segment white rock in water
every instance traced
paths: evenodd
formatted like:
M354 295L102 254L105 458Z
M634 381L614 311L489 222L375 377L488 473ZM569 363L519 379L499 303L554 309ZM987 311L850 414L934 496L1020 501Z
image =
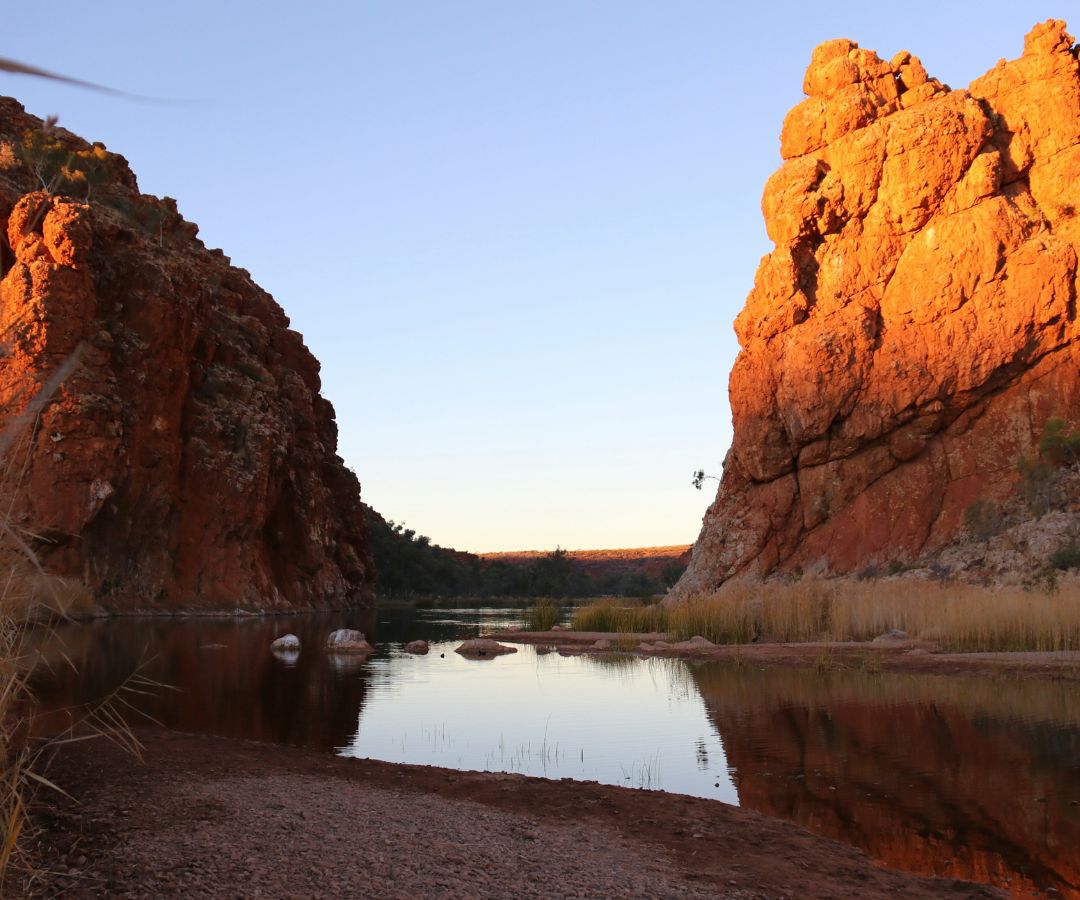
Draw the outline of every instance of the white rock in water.
M338 629L330 634L327 640L327 648L330 652L341 653L374 653L374 647L367 641L363 632L350 629Z
M270 650L278 652L291 651L298 652L301 648L301 643L299 638L294 634L289 633L279 637L270 644Z

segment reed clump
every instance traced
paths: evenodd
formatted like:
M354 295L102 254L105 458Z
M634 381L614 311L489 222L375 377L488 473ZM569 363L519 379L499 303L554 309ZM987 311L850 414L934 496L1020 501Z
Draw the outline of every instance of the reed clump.
M575 630L624 633L666 632L676 641L700 635L716 643L866 641L894 629L954 651L1080 651L1080 582L1064 582L1052 593L1016 587L993 588L951 583L905 580L868 582L844 579L804 579L794 583L735 583L677 606L624 607L606 599L581 608L574 615L572 625Z
M1080 583L1066 583L1050 594L1017 587L992 588L960 584L906 580L872 582L804 579L793 584L736 584L668 611L668 629L677 640L700 634L718 643L750 642L866 641L894 629L906 632L911 638L930 641L948 649L960 651L1055 651L1080 650Z
M548 598L542 598L537 600L524 611L525 626L530 630L537 631L547 631L561 622L563 612L561 605L555 600Z
M571 622L571 629L579 631L587 631L625 633L641 633L664 632L667 618L666 610L658 604L651 604L627 606L608 599L605 599L580 607L574 612Z

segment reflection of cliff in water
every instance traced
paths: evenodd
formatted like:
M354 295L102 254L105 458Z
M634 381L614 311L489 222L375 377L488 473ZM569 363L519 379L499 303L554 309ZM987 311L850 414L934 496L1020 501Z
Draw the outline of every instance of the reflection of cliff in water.
M354 627L372 633L372 613L359 612L332 616L312 615L238 619L131 619L63 626L41 645L47 665L40 666L33 680L39 713L36 731L54 731L68 720L64 708L96 702L137 671L174 689L154 689L145 695L123 695L141 710L170 728L328 749L344 746L354 736L367 687L367 663L359 659L329 657L323 649L328 631L338 627ZM274 657L268 649L272 639L289 631L300 636L304 649L295 660Z
M993 883L1019 894L1053 886L1068 896L1080 893L1080 688L1044 682L830 673L824 675L790 670L756 671L702 665L693 672L708 712L720 734L741 805L799 823L816 833L856 845L886 864L924 874L942 875Z

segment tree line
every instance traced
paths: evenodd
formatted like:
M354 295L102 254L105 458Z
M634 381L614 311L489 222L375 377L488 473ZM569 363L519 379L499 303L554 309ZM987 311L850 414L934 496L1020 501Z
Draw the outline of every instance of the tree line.
M592 573L561 548L526 563L512 563L501 560L485 560L475 554L441 547L401 523L386 520L371 508L365 507L369 539L377 572L376 591L378 596L388 599L407 599L433 597L518 598L542 597L571 598L606 596L645 598L664 593L681 574L686 566L674 560L665 565L659 578L643 572Z

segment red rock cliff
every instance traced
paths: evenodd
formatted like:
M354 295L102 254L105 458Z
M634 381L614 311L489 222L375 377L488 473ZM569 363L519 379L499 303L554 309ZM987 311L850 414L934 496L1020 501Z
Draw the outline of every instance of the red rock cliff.
M775 249L761 261L752 291L734 326L742 348L729 379L734 435L716 500L707 511L689 570L670 597L676 601L739 576L761 576L782 568L840 574L876 562L911 559L951 542L962 526L964 510L978 497L1001 498L1013 488L1017 455L1032 447L1049 416L1062 416L1080 425L1080 355L1075 305L1080 222L1080 73L1076 48L1062 21L1047 21L1028 34L1021 59L1000 63L966 90L951 90L929 77L918 59L905 52L887 61L847 40L830 41L815 49L803 83L807 98L788 113L781 137L782 166L767 182L761 206Z
M274 300L218 251L207 251L172 203L140 194L125 161L60 129L46 131L13 100L0 98L0 328L4 354L0 362L0 411L10 422L63 361L77 354L81 363L5 461L18 524L37 536L36 547L48 571L83 581L104 607L115 611L187 608L257 610L371 605L372 570L357 480L335 454L337 435L333 408L320 394L319 366ZM65 167L76 174L62 184L80 200L35 190L38 174L48 181ZM26 154L27 136L46 146Z

